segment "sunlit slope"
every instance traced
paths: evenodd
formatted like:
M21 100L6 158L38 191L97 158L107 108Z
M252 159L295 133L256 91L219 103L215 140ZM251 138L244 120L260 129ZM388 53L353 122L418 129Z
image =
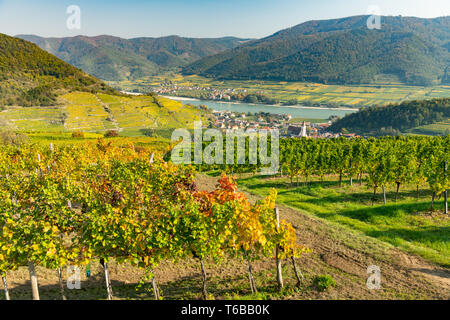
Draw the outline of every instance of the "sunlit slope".
M403 84L425 86L449 84L450 78L448 40L450 36L450 16L429 19L397 16L383 16L381 29L367 29L368 15L363 15L329 20L311 21L280 31L268 37L246 43L238 47L198 60L183 68L183 72L188 75L194 74L221 80L260 80L316 82L326 84L354 85L359 84L371 84L386 76L398 78Z
M101 132L111 130L116 130L120 132L133 131L137 132L142 129L193 128L194 121L198 121L207 116L207 112L195 108L191 106L186 106L178 102L162 98L149 96L139 96L133 97L102 94L95 94L83 92L72 92L59 97L62 106L58 107L11 108L0 112L0 127L29 132L43 131L47 132L66 131Z
M172 68L186 65L204 57L222 52L236 47L247 40L231 37L204 39L184 38L176 36L171 36L159 38L145 38L125 39L106 35L93 37L80 36L63 38L44 38L32 35L19 35L18 37L34 43L43 49L72 65L77 67L92 75L101 79L113 81L132 79L138 79L149 74L159 74L161 68Z
M41 49L36 45L26 41L8 36L0 33L0 108L4 106L23 106L27 107L38 106L51 106L56 104L57 96L72 91L78 91L114 94L116 92L99 80L70 65Z

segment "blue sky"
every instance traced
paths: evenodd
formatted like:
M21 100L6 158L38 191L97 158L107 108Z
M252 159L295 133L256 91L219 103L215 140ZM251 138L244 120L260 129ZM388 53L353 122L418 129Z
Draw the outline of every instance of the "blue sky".
M149 0L145 1L139 0L120 1L116 0L70 0L0 0L0 32L11 35L24 34L35 34L43 36L72 36L80 34L92 36L94 35L107 34L128 38L143 36L156 37L176 34L181 36L196 37L206 37L235 36L253 38L263 37L285 28L313 19L326 19L365 14L370 6L378 6L382 15L397 15L427 17L450 15L450 0L444 0L286 0ZM70 30L65 26L69 15L65 13L68 5L78 5L81 10L81 30Z

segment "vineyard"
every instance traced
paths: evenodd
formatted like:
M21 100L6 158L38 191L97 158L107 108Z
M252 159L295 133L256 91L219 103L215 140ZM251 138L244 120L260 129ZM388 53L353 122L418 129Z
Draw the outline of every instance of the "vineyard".
M397 196L403 185L415 183L418 197L422 188L428 187L432 192L432 202L437 197L443 195L450 187L450 179L447 173L447 165L450 158L450 136L446 137L388 137L364 139L360 138L351 140L343 138L337 139L304 139L290 138L281 140L279 148L280 175L289 176L292 187L300 185L300 179L306 186L312 176L318 177L323 182L326 176L335 175L339 176L339 186L342 186L344 176L350 179L350 186L355 182L362 184L363 178L367 179L367 184L373 191L373 203L377 200L376 195L379 190L383 189L383 198L386 203L385 188L389 185L395 185ZM257 165L251 165L249 159L251 155L246 151L245 158L246 165L235 164L211 165L198 165L199 170L204 171L216 170L236 174L257 172L264 166L259 160ZM235 159L237 156L237 148L235 148ZM246 139L247 148L250 140ZM223 141L226 149L226 140Z
M142 136L144 131L150 129L165 129L189 126L193 122L203 119L207 123L208 113L199 109L193 108L171 100L149 96L135 96L131 97L103 94L96 94L76 91L58 97L59 105L51 107L8 107L0 113L0 125L15 131L34 133L41 132L51 132L54 137L64 133L80 130L84 132L96 133L103 133L109 130L116 130L127 136Z
M283 286L280 259L291 259L299 283L301 279L294 260L310 250L298 245L295 233L291 224L279 219L275 209L276 191L272 192L270 196L253 204L237 188L233 179L223 175L216 189L212 192L198 191L194 182L195 172L192 167L174 165L165 161L145 148L128 145L116 146L101 139L97 142L83 145L49 146L26 145L21 147L4 146L0 148L1 192L0 213L0 267L6 298L10 299L7 280L7 273L28 265L33 299L39 299L39 291L36 266L55 270L59 277L62 298L65 298L61 269L70 266L85 266L88 271L91 261L99 259L104 271L107 297L112 300L113 296L108 267L108 261L133 265L144 271L143 281L151 279L155 299L160 299L157 282L152 273L163 260L178 261L189 257L196 259L202 271L203 297L207 297L207 276L204 264L205 258L219 263L228 257L238 258L247 265L250 287L253 292L257 291L252 272L252 262L265 257L274 257L276 261L278 285Z
M299 234L298 229L305 221L290 222L280 219L276 201L289 204L293 201L309 201L299 197L302 185L306 188L311 184L327 184L330 177L335 177L338 187L348 183L348 188L370 188L372 207L378 202L387 203L386 189L395 189L395 203L402 189L414 185L417 198L430 194L432 208L438 197L445 196L445 206L431 209L445 211L447 207L446 191L449 187L449 179L446 171L449 155L449 138L402 137L396 138L385 137L378 139L333 139L329 140L297 139L281 139L280 144L280 176L268 179L289 179L288 189L276 184L260 193L263 197L254 201L238 190L235 180L224 173L250 177L242 180L244 186L261 185L255 189L257 195L263 181L253 175L264 165L200 165L196 166L174 165L167 159L169 154L144 145L138 146L119 138L114 144L112 140L101 139L75 144L27 144L20 146L1 146L0 151L0 191L2 199L0 203L0 266L6 299L14 298L8 290L8 275L24 267L28 268L33 299L39 299L38 268L52 270L59 280L61 298L66 299L64 269L81 266L88 274L100 261L106 298L113 299L114 295L111 283L110 266L117 268L128 266L138 269L142 275L140 283L149 283L150 291L155 299L162 299L156 274L161 265L167 271L167 262L176 265L184 261L197 266L201 276L201 297L209 299L207 267L211 261L218 266L233 260L246 267L248 290L257 295L261 276L255 274L255 265L268 258L276 272L271 277L276 288L283 288L283 272L297 283L297 287L304 289L304 276L297 265L296 259L316 248L314 243L302 246L304 234ZM195 179L198 170L221 173L217 186L207 191L200 191ZM442 256L431 260L447 266L447 243L433 238L432 243L424 243ZM324 196L309 189L304 192L318 199ZM382 200L377 194L381 188L383 195ZM322 213L330 209L324 205ZM287 272L288 265L293 267Z
M449 251L448 190L450 186L448 168L450 142L448 137L383 137L379 139L281 139L279 149L280 169L277 176L259 176L261 165L200 165L199 169L213 175L223 171L239 175L239 186L244 190L259 196L267 196L270 189L276 188L278 192L278 203L283 204L300 212L330 221L393 245L407 252L418 255L428 260L445 267L450 266ZM248 164L250 155L246 152L245 157Z

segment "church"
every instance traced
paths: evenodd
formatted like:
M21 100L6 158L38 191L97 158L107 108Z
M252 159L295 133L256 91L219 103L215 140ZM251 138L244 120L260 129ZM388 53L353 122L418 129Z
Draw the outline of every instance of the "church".
M308 137L307 130L307 126L304 120L301 126L289 126L287 131L287 135L291 137Z

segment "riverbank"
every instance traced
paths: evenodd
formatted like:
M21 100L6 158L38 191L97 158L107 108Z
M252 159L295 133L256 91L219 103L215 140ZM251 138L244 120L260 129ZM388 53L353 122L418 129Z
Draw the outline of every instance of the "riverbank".
M208 106L211 110L222 111L228 111L242 113L257 113L262 112L266 113L291 115L292 118L313 119L318 119L327 120L331 117L337 116L338 117L343 117L347 114L357 112L359 109L341 108L330 108L318 107L300 106L302 105L294 106L269 105L263 104L253 104L241 102L227 102L211 100L203 100L191 98L170 96L163 96L163 97L184 103L195 105L197 106L204 105Z
M259 104L247 103L239 101L229 101L231 102L216 100L204 100L186 97L170 96L161 96L172 100L183 101L197 101L202 102L200 101L211 102L229 104L235 104L235 105L244 103L250 105L258 106L261 105L273 107L293 108L306 109L329 110L350 111L355 112L359 110L359 108L349 108L339 107L335 108L329 107L315 107L299 105L291 105L293 106L277 104L279 105L265 104Z

